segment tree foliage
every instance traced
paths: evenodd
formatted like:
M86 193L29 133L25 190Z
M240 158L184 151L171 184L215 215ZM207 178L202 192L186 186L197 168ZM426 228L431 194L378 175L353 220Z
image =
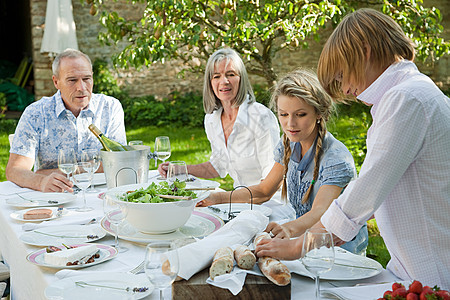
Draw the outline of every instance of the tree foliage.
M423 60L436 60L441 56L450 52L450 43L445 41L439 35L443 32L441 12L436 8L424 8L421 0L381 0L359 1L330 0L326 1L312 0L207 0L203 1L189 0L128 0L127 2L136 12L140 12L138 18L126 19L117 11L111 10L110 0L85 0L95 8L90 10L99 16L99 20L106 30L99 33L99 40L107 45L125 42L123 49L112 57L115 65L121 67L137 67L148 66L155 62L162 62L177 59L184 63L184 70L203 72L204 62L217 48L228 46L238 51L246 62L248 72L264 77L270 86L277 78L272 65L276 54L283 49L308 48L308 41L320 40L323 28L330 24L334 26L347 14L361 7L372 7L380 10L389 15L401 25L405 31L417 44L417 58Z

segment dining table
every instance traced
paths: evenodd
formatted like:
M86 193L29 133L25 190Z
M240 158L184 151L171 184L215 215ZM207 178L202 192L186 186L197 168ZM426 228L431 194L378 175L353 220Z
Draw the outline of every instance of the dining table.
M119 238L120 245L126 247L128 251L119 253L113 258L98 264L75 270L63 270L42 266L30 261L30 254L46 247L34 245L26 240L23 236L30 232L26 226L39 226L39 223L25 222L17 217L17 211L24 209L7 202L10 198L37 192L26 188L22 188L9 181L0 182L0 251L5 263L10 269L11 299L16 300L43 299L66 299L62 297L46 297L46 289L60 281L75 275L79 276L96 274L100 276L120 272L127 273L127 276L131 276L130 271L144 260L146 241ZM45 221L48 229L54 221L55 227L60 226L62 221L79 220L95 220L88 225L94 227L104 233L103 237L92 242L96 244L110 246L114 244L114 236L102 226L104 219L102 194L108 190L105 181L94 187L98 191L94 193L86 192L87 205L94 209L88 212L78 212L73 208L82 206L83 202L82 193L77 193L72 201L63 204L65 213L59 219ZM321 280L321 290L327 290L355 287L373 286L390 284L400 280L384 268L373 277L350 280ZM313 278L292 273L291 284L291 299L314 299L315 291L315 283ZM283 211L286 206L280 199L272 199L268 205L274 213L269 216L270 221L286 222L285 215ZM157 179L157 170L149 171L149 182ZM159 299L159 292L154 292L142 299ZM173 289L167 288L164 293L166 299L171 299ZM334 298L328 293L322 299L348 299L346 298ZM194 212L205 212L205 208L195 208ZM132 276L140 276L141 280L145 278L145 272ZM366 299L374 299L379 298L374 296ZM216 226L222 226L223 222ZM232 298L231 292L228 297Z

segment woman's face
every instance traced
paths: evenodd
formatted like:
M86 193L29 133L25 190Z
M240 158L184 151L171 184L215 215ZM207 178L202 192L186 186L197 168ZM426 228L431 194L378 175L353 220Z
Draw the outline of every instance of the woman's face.
M214 72L211 81L211 85L213 89L215 95L219 100L224 101L232 101L235 99L239 89L240 77L233 64L230 60L225 59L220 62L216 64L214 68Z
M317 135L317 126L316 128L317 121L320 117L316 112L313 106L307 104L304 100L283 95L280 95L277 100L278 112L278 118L284 132L291 142L299 142L309 144L313 143Z

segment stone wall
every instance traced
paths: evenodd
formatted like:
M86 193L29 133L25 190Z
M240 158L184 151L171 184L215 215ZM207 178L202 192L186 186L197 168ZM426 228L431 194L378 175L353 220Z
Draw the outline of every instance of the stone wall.
M177 90L183 92L202 89L202 74L187 74L183 79L177 76L182 63L174 61L165 64L157 63L148 68L125 70L113 70L121 86L126 87L132 96L138 96L151 94L160 97L165 97L172 91ZM35 89L36 100L52 94L56 91L52 82L51 59L45 54L40 53L40 49L45 25L45 16L47 0L30 0L33 52ZM79 49L89 55L92 61L100 58L110 61L111 54L118 51L118 46L102 46L97 39L97 34L102 28L98 21L98 16L90 16L90 6L81 4L79 0L72 0L74 18L76 26ZM320 43L311 41L309 49L301 49L294 51L285 51L277 55L273 61L275 71L279 74L285 73L297 67L301 67L315 69L322 46L327 38L322 38ZM450 89L449 57L448 55L432 66L426 66L418 64L421 71L432 77L439 86L445 90ZM450 1L444 0L427 0L424 5L438 7L443 15L446 40L450 38ZM131 16L138 13L136 6L132 6L123 2L114 2L106 2L121 14ZM262 78L250 75L252 83L266 83Z

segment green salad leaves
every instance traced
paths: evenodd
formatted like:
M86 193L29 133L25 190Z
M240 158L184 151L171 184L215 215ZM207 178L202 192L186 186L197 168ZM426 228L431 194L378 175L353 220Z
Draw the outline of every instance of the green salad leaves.
M158 184L153 182L146 188L141 188L134 191L129 191L124 194L121 198L122 201L140 203L155 203L170 202L181 201L177 199L168 199L159 197L158 195L166 195L185 196L189 196L193 198L197 198L196 194L192 191L186 190L186 183L177 180L170 185L165 181L163 181Z

